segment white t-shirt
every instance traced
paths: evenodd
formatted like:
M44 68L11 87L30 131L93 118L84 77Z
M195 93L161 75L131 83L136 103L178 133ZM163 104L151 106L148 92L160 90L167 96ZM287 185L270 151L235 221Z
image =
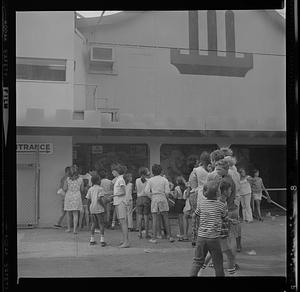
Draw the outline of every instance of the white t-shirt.
M169 182L167 179L159 175L156 176L152 177L148 180L148 181L145 188L145 193L150 195L153 194L162 194L164 195L170 193Z
M201 166L198 167L194 169L197 179L198 186L198 190L201 189L203 189L203 187L207 180L208 174L208 172Z
M126 186L123 176L124 175L121 175L117 177L114 184L113 193L114 194L113 201L113 205L118 205L125 200L125 194L122 188L122 186ZM116 195L118 196L115 196Z
M251 194L251 186L247 179L248 178L245 178L240 180L240 186L239 195L243 196L244 195Z
M145 179L147 180L143 183L141 180L141 178L137 178L139 179L136 179L136 185L137 193L137 197L146 196L147 196L144 191L148 181L148 179Z
M95 186L90 187L87 193L86 198L91 200L90 209L90 213L93 214L97 214L102 213L105 211L103 207L100 204L98 200L101 196L104 196L104 192L103 188L98 185L93 185Z
M113 194L111 192L113 189L113 185L112 181L106 178L105 178L101 180L101 184L100 185L104 190L104 195L109 195Z

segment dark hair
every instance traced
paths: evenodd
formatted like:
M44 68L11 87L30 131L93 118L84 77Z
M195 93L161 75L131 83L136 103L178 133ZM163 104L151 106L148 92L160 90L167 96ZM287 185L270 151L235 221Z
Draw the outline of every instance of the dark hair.
M98 175L94 175L91 177L91 181L93 185L99 185L100 183L100 177Z
M106 178L107 175L106 170L100 170L99 175L100 179L102 179Z
M68 167L65 167L65 173L69 172L68 173L71 171L70 170L70 166L66 166Z
M221 193L222 193L232 187L232 185L227 181L223 181L225 180L221 181L220 185L220 189Z
M186 188L186 185L184 179L183 180L182 176L178 176L177 178L176 176L175 183L176 181L176 186L179 186L182 192L183 193Z
M218 190L219 186L219 182L214 180L212 180L207 182L206 182L203 187L203 195L208 199L216 199L217 197Z
M216 150L215 149L212 153L211 151L210 157L211 161L215 161L216 162L224 158L225 157L224 152L219 149Z
M78 167L76 165L72 165L70 168L70 173L69 175L70 179L74 180L78 178L79 174L78 171Z
M123 177L126 184L130 183L129 182L129 178L131 177L132 179L132 174L130 173L126 173L126 175L125 173Z
M162 172L162 167L158 164L154 164L152 167L152 171L153 175L157 176L155 175L160 175Z
M260 169L254 168L251 172L251 173L253 177L255 173L260 171L258 170Z
M120 175L124 174L127 170L127 167L123 165L119 164L113 164L111 167L112 172L114 170Z
M146 181L145 175L146 177L149 172L148 168L144 167L140 167L139 170L139 174L141 178L141 180L144 184Z
M200 157L199 161L200 159L200 164L206 167L211 163L210 156L210 154L206 151L205 151L201 153Z

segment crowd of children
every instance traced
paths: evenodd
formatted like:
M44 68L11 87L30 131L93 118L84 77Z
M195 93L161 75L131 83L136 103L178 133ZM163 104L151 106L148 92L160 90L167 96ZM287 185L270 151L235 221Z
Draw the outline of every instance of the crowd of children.
M96 228L99 229L101 246L106 246L104 235L105 228L114 228L118 219L122 234L122 239L119 248L130 248L129 232L137 231L140 239L146 238L152 243L157 243L159 239L165 238L171 242L175 242L169 220L169 211L171 206L178 219L179 234L177 234L178 241L190 241L195 248L195 254L191 272L191 276L200 275L212 258L216 276L224 276L223 261L223 252L226 256L228 261L228 273L233 275L238 267L236 260L236 252L241 252L241 221L248 223L253 222L253 213L256 207L258 221L263 221L260 208L260 204L262 197L262 191L266 192L268 203L271 199L256 168L251 176L246 174L245 168L236 168L237 162L230 148L221 148L210 153L203 151L186 181L183 176L179 176L173 181L164 174L162 167L158 164L154 164L151 169L152 175L147 167L139 168L139 177L134 181L131 173L127 172L127 167L120 164L113 164L110 170L114 178L113 180L108 179L108 174L106 170L97 171L92 168L86 175L80 175L78 166L74 165L65 169L65 174L61 179L58 192L61 196L62 213L55 227L60 227L65 214L67 213L67 232L71 232L71 224L75 233L83 227L83 219L91 233L90 245L96 244L95 235ZM134 228L133 212L136 216L136 228ZM192 235L189 239L189 228L190 224ZM240 218L240 205L242 209L242 218ZM150 221L153 225L150 233Z

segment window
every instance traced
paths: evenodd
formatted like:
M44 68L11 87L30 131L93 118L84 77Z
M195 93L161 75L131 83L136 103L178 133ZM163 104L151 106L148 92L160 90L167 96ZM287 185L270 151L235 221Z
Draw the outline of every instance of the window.
M82 169L84 173L88 171L89 167L94 167L98 171L105 169L108 173L109 178L112 179L111 166L114 163L120 163L126 165L128 172L132 173L134 180L139 176L138 171L141 166L149 167L149 152L147 144L104 144L77 144L73 145L73 162L79 165Z
M164 172L168 177L170 179L174 181L177 176L181 175L188 179L190 174L194 167L196 159L197 161L203 151L210 152L218 148L217 145L207 144L201 144L203 145L195 144L162 144L160 150L160 162Z
M58 59L52 59L32 58L16 57L16 79L33 80L58 81L66 81L66 60Z
M89 52L90 57L89 64L89 73L98 74L116 74L115 65L115 63L114 48L103 47L95 46L94 45L90 47L90 54Z

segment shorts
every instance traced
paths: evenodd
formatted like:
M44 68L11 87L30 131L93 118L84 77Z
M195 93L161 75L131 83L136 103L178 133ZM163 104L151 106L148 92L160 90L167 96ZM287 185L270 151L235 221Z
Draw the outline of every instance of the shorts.
M136 210L137 214L142 215L149 215L151 210L151 201L149 197L145 196L140 196L142 197L137 197L136 204Z
M175 202L174 210L176 214L183 214L183 210L185 206L185 201L187 200L183 199L176 199Z
M84 213L89 213L89 209L88 205L83 205L83 209L80 211Z
M99 226L102 224L104 224L105 221L104 216L104 212L100 213L92 214L91 215L92 222Z
M241 224L239 223L235 224L230 224L229 231L230 235L231 235L235 238L240 237L241 235ZM237 220L239 220L238 214L238 210L236 208L236 210L228 212L228 217Z
M127 207L125 203L123 202L119 203L121 204L115 205L115 209L117 217L117 219L126 219L127 217Z
M253 193L252 195L254 200L262 200L262 193Z
M223 252L227 250L232 250L233 246L232 245L232 239L229 235L228 237L224 237L220 238L220 243L222 252Z
M170 211L169 210L169 207L167 199L165 195L154 195L152 196L151 205L151 213L166 212Z

